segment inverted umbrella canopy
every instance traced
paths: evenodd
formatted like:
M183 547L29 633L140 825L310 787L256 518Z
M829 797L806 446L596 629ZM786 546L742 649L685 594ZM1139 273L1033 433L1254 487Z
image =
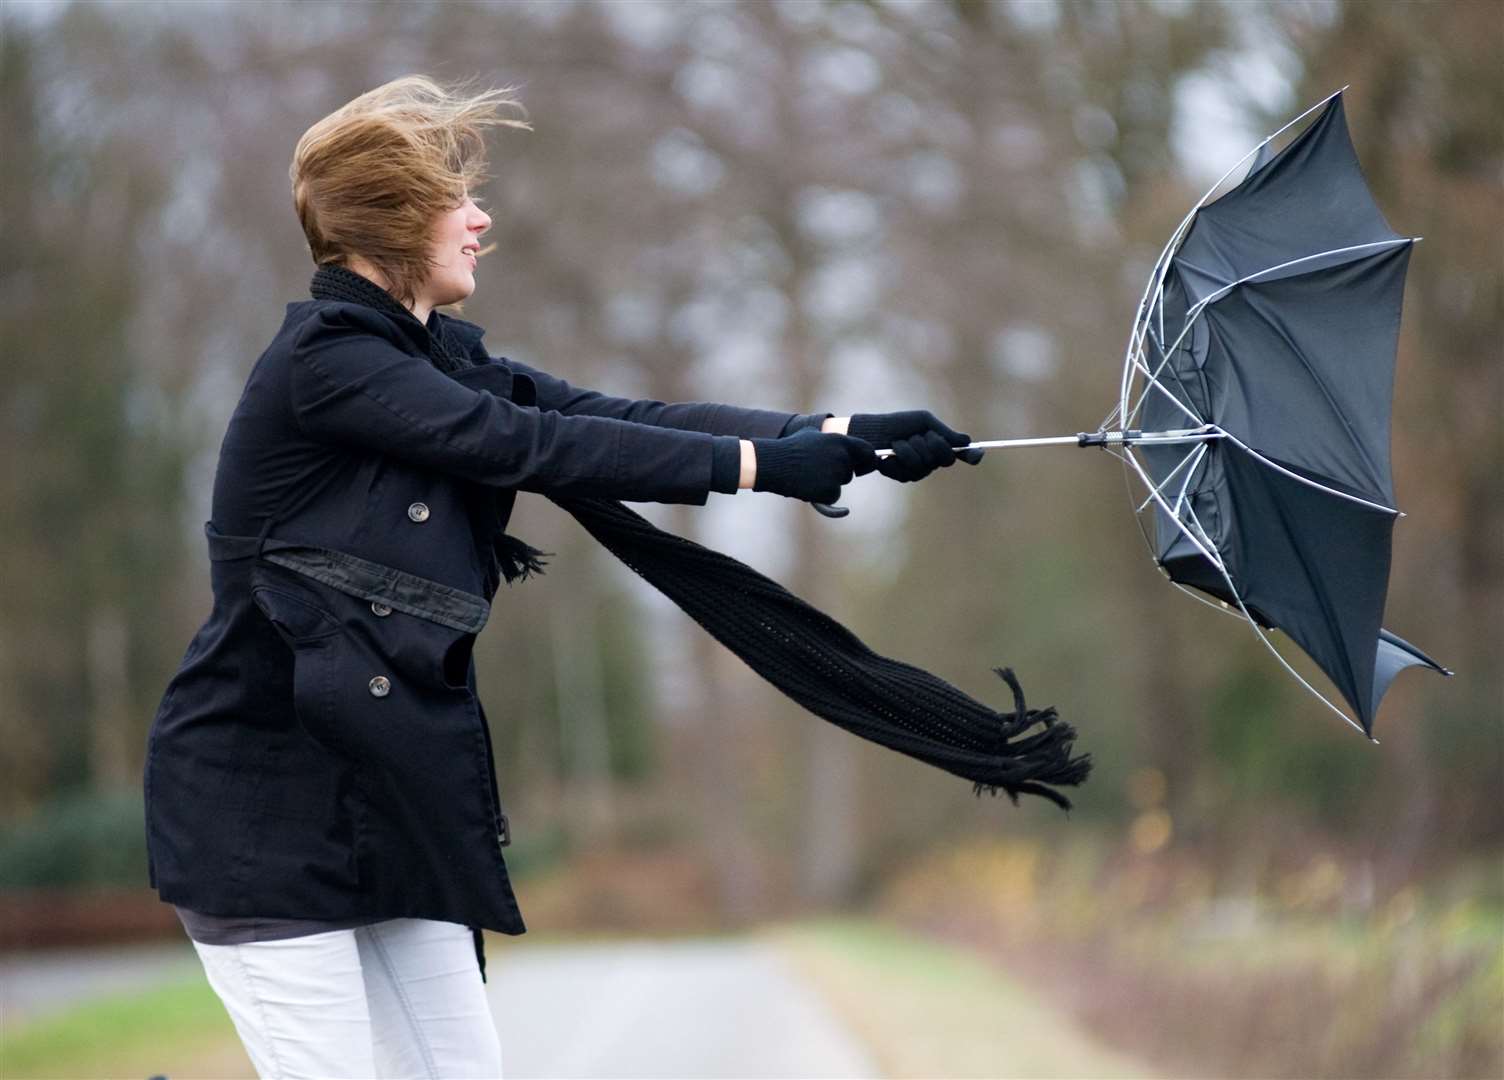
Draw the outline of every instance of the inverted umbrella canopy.
M1395 507L1389 448L1394 366L1405 274L1414 240L1392 232L1369 192L1350 141L1340 93L1329 99L1309 127L1276 154L1263 142L1243 180L1215 201L1199 203L1177 231L1153 272L1129 345L1116 418L1130 431L1119 452L1150 488L1141 509L1154 514L1153 554L1172 582L1205 593L1247 617L1268 645L1264 629L1282 629L1330 678L1370 738L1379 701L1397 672L1415 664L1451 673L1380 625L1387 592ZM1181 432L1185 440L1133 438L1135 426L1146 432Z
M1290 674L1348 723L1371 738L1375 713L1393 677L1409 666L1453 674L1381 625L1388 585L1395 506L1389 450L1394 368L1405 274L1414 241L1391 230L1366 185L1349 135L1340 90L1265 139L1213 185L1174 231L1150 273L1125 353L1117 405L1093 434L972 442L971 449L1059 445L1098 446L1122 459L1148 490L1138 510L1153 517L1150 551L1175 587L1242 616ZM1282 629L1331 679L1356 720L1309 684L1271 643L1266 630ZM1314 113L1316 118L1277 153L1274 142ZM1220 198L1211 198L1246 161L1248 173Z

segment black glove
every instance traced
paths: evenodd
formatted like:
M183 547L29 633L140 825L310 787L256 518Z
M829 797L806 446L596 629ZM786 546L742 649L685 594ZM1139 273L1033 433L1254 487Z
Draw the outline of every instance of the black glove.
M768 491L803 500L832 504L839 498L840 488L856 475L864 475L878 467L875 451L871 445L857 438L808 428L782 438L755 438L751 440L756 456L754 491Z
M891 448L894 452L892 456L879 459L877 468L885 476L901 482L912 482L926 477L935 469L952 465L957 458L975 466L985 454L981 449L955 450L971 442L970 436L951 429L926 409L878 414L854 414L850 420L847 433L879 448Z

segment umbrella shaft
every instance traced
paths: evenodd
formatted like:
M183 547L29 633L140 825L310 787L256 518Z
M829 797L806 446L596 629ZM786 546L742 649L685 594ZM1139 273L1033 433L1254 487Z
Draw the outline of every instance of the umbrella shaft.
M1074 435L1001 440L977 441L956 449L1001 449L1057 445L1074 445L1078 447L1141 444L1168 445L1201 442L1224 437L1223 433L1209 425L1200 428L1147 432L1132 429L1125 431L1082 433ZM876 456L889 458L894 452L890 449L879 449Z

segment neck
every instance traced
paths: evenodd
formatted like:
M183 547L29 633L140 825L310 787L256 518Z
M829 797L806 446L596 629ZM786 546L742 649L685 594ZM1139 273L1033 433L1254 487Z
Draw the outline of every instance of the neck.
M376 267L360 255L351 254L346 262L348 268L371 281L389 293L393 292L391 285ZM417 297L411 302L398 301L417 318L419 322L426 324L432 308L426 299Z
M317 268L310 283L310 295L315 299L340 301L361 304L384 312L407 326L416 340L420 340L425 352L441 370L452 373L471 366L469 346L454 337L442 316L430 311L426 305L417 310L398 301L389 289L378 283L376 275L369 276L345 265L330 262ZM418 326L410 325L415 320Z

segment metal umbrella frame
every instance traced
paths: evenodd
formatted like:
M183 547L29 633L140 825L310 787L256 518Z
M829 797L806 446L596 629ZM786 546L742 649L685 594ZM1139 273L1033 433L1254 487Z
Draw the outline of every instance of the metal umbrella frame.
M1242 288L1348 264L1413 246L1420 238L1389 235L1369 241L1309 251L1236 276L1229 281L1193 265L1191 269L1220 284L1170 316L1167 332L1166 287L1175 261L1199 216L1232 176L1252 160L1246 174L1227 194L1237 191L1274 159L1273 142L1306 119L1332 105L1339 115L1342 88L1274 131L1229 168L1190 209L1168 240L1150 272L1125 349L1116 404L1095 431L1076 435L972 442L968 448L1001 449L1054 445L1098 446L1122 461L1130 488L1135 477L1145 491L1134 512L1145 542L1162 573L1176 588L1208 606L1243 619L1278 662L1304 688L1356 730L1372 740L1371 715L1395 671L1421 663L1450 676L1451 672L1379 626L1375 667L1380 670L1371 701L1355 699L1352 689L1339 686L1367 725L1356 720L1299 674L1269 638L1276 625L1266 615L1262 620L1235 581L1233 570L1195 508L1196 480L1205 473L1212 447L1223 442L1284 479L1397 520L1399 509L1295 471L1254 448L1243 437L1202 414L1172 363L1213 306ZM1172 577L1141 519L1146 512L1185 541L1214 572L1214 584L1201 586L1219 599L1211 600ZM1182 447L1185 451L1157 477L1144 453ZM1141 430L1147 407L1160 430ZM1162 424L1167 415L1184 423L1173 428ZM1183 288L1177 302L1190 301L1193 291ZM1382 582L1387 588L1387 546Z

